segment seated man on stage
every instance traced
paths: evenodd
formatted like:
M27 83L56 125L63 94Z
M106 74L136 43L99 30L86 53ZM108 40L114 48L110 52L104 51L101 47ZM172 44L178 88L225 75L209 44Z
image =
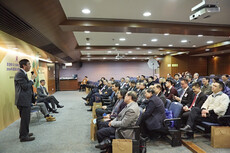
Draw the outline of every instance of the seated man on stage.
M49 111L52 111L54 113L58 113L55 108L55 103L57 107L58 108L62 108L65 106L60 105L58 101L53 95L49 95L49 94L46 88L45 87L45 82L46 84L45 80L40 80L40 85L41 83L40 87L37 88L37 95L38 93L37 97L38 95L37 101L38 103L42 102L47 103L51 103L52 107L52 110Z
M228 106L230 101L228 96L222 92L224 90L224 86L223 82L219 81L214 83L213 82L212 91L213 93L209 96L202 106L201 108L197 107L192 108L191 112L189 115L187 123L185 127L180 129L182 130L180 131L191 132L192 132L195 126L197 120L198 121L203 121L216 123L218 122L218 118L224 115L227 110Z

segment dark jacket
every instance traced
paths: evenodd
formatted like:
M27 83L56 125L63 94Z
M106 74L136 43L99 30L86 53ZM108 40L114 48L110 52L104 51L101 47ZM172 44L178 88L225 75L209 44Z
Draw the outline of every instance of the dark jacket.
M176 101L173 99L173 96L178 96L178 93L176 89L172 86L170 90L167 88L166 87L165 97L170 100L172 101Z
M161 99L165 107L166 102L166 98L164 94L161 92L157 95L160 99Z
M206 101L207 97L202 91L196 99L195 104L194 106L197 107L201 108L201 107L205 101ZM190 109L190 105L191 106L194 99L194 96L193 99L189 104L187 104L188 109L189 107Z
M41 86L37 88L37 101L39 102L44 101L45 98L48 97L48 93L49 94L46 88ZM43 89L41 88L44 88L44 90ZM44 91L45 90L45 94Z
M20 69L16 74L14 79L15 87L15 105L20 106L31 106L32 99L33 95L33 88L32 90L33 81L30 81L25 73Z
M101 96L103 97L101 98L107 98L112 95L113 92L112 87L110 87L102 91L103 92Z
M163 104L160 98L154 95L149 99L148 105L147 103L146 111L143 113L142 118L142 122L144 122L147 129L151 131L153 130L162 128L164 119L166 118L165 113L165 109Z
M183 106L184 106L192 102L193 101L194 93L193 92L189 87L185 92L182 98L181 103Z

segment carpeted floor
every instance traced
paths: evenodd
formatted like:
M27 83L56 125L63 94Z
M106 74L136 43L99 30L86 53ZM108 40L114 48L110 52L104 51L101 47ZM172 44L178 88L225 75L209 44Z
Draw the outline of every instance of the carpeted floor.
M59 113L57 114L53 114L56 118L57 121L53 122L46 122L42 115L39 123L37 120L36 113L32 115L30 127L30 132L33 132L35 137L36 137L35 141L29 142L20 142L18 138L19 120L18 120L5 129L0 132L0 153L36 153L40 152L45 153L96 153L101 151L93 147L98 143L90 141L90 120L92 117L91 112L87 112L88 107L85 106L83 101L80 97L87 95L83 92L73 91L67 91L63 92L57 92L53 95L59 100L61 104L65 106L64 108L58 109ZM169 144L163 141L150 141L147 145L147 152L152 153L154 152L159 153L181 153L181 152L185 153L190 152L188 149L183 146L179 147L172 148Z

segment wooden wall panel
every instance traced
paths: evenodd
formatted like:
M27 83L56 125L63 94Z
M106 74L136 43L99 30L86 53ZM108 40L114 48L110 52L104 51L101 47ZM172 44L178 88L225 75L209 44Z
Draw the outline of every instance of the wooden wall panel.
M48 70L48 90L49 94L52 94L56 92L55 83L55 64L53 63L49 63L47 64Z
M207 57L197 57L186 55L179 55L177 56L166 56L163 60L160 66L160 76L164 76L164 77L168 74L166 73L171 73L173 77L173 75L179 72L180 73L187 71L188 71L193 74L194 73L198 73L202 76L208 75L207 70ZM177 68L172 66L174 64L178 64ZM172 67L170 68L167 67L169 63Z
M171 67L168 67L168 64L171 64L171 56L165 56L161 62L160 65L160 76L162 77L166 77L168 73L171 73Z
M208 57L208 72L209 76L211 74L219 75L226 74L230 74L230 54L226 54L222 55L213 57L212 56Z

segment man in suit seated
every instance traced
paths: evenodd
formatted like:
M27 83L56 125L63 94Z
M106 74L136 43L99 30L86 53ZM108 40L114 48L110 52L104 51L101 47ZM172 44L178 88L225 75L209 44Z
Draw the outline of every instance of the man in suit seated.
M187 120L192 108L195 107L201 108L201 107L205 101L206 101L207 97L202 91L201 93L201 86L199 82L195 82L194 84L193 82L192 89L195 94L194 99L193 97L193 101L192 101L188 104L183 107L183 113L181 119L182 117L182 123L183 125L186 124Z
M138 105L140 105L144 102L146 98L145 97L145 90L146 84L143 82L141 82L139 88L140 90L138 92L138 96L137 101Z
M154 91L156 96L160 98L162 101L165 107L166 103L166 99L165 95L161 92L162 90L162 88L160 84L158 84L160 83L156 84L152 86L149 87L152 88Z
M206 77L205 76L202 80L203 86L201 89L202 92L206 95L211 95L212 93L212 88L210 84L209 85L210 78Z
M165 109L164 105L159 97L158 97L154 94L154 90L150 88L146 90L146 97L148 100L149 101L143 114L141 120L141 129L142 137L149 137L151 132L155 130L160 129L163 127L163 122L166 117L165 114Z
M172 101L176 100L174 98L174 96L178 96L178 93L176 89L172 86L173 82L173 80L169 79L167 79L166 82L166 88L165 97L170 100Z
M151 76L149 77L148 78L148 86L147 84L148 87L155 84L154 80L153 82L153 77Z
M184 78L181 80L181 84L183 91L183 92L180 97L174 96L174 99L178 101L179 102L184 106L190 103L191 103L191 102L193 99L193 91L189 88L188 84L188 80Z
M174 82L175 82L174 86L176 89L177 90L181 88L180 79L180 78L179 74L175 74L174 77Z
M117 82L116 82L112 85L112 89L114 93L115 91L114 97L113 95L112 100L110 104L111 105L106 106L106 105L101 108L96 109L96 113L97 117L101 117L105 112L106 114L111 112L113 107L117 100L117 96L119 92L120 88L120 84Z
M93 104L96 100L96 97L100 97L101 100L104 99L110 98L108 97L111 96L113 92L112 87L112 83L110 80L109 82L106 80L102 81L104 82L104 86L105 85L108 87L104 89L106 90L99 90L99 92L94 93L90 99L89 104L90 107L91 105L91 108L86 111L92 111L92 108Z
M189 74L187 75L186 76L187 81L188 79L188 84L189 88L192 88L192 76L193 75Z
M225 85L226 86L229 88L230 88L230 84L229 75L225 74L221 76L223 77L222 78L223 82Z
M136 83L133 79L130 83L130 85L128 89L128 91L137 91L136 84Z
M124 89L120 89L122 90L118 91L117 100L112 109L107 113L106 113L107 115L102 117L102 116L97 117L97 121L98 129L100 129L104 127L109 127L108 125L109 121L110 121L115 118L117 117L117 116L123 109L127 104L124 101L125 96L127 92L128 91Z
M37 89L38 98L37 100L38 104L39 102L50 103L51 103L52 107L52 110L49 111L52 111L54 113L58 113L56 109L55 110L55 106L56 104L57 108L62 108L65 106L60 105L58 101L53 95L49 95L49 94L46 88L45 87L45 82L46 84L45 80L40 80L40 85Z
M185 127L180 129L183 131L188 132L193 132L193 130L197 121L204 121L209 122L218 123L218 118L224 115L227 110L228 106L230 101L228 96L222 92L224 90L224 86L223 82L219 81L214 83L213 82L212 91L213 93L209 96L202 106L201 108L197 107L194 107L189 115L187 123Z
M140 111L138 105L135 101L137 100L137 96L136 92L132 91L130 91L126 94L124 102L127 104L125 108L121 111L115 119L109 122L109 127L107 127L103 128L98 131L97 132L97 136L99 144L94 147L102 149L106 148L107 145L111 143L110 139L109 139L111 135L115 135L116 138L119 138L132 139L134 135L134 131L130 129L122 130L121 129L121 133L117 133L117 129L120 128L132 127L135 126L140 114Z

